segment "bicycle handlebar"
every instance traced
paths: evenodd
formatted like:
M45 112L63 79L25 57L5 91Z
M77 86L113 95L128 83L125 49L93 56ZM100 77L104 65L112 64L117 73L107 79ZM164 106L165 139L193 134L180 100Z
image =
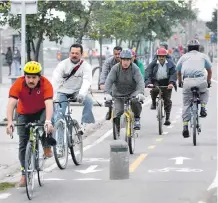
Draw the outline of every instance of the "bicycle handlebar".
M153 87L147 86L147 88L168 88L168 86L151 86Z
M53 101L53 103L57 103L60 104L65 102L69 103L67 102L77 102L77 99L75 98L70 98L64 101L60 101L56 100L58 101Z

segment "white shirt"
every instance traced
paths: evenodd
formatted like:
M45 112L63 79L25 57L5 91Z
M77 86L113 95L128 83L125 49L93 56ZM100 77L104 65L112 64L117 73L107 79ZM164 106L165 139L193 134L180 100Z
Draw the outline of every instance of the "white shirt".
M65 93L68 94L72 94L78 91L80 95L86 96L90 87L92 83L92 66L85 61L84 60L80 67L76 72L75 74L70 77L67 81L64 77L66 77L70 74L74 67L78 65L80 62L80 60L77 64L73 64L70 59L71 58L67 58L59 63L55 69L54 69L51 82L53 86L54 92L54 97L56 97L57 92Z
M166 59L165 62L162 66L159 61L160 60L157 60L158 68L158 70L156 74L156 79L158 80L167 79L168 78L167 69L167 65L168 61Z

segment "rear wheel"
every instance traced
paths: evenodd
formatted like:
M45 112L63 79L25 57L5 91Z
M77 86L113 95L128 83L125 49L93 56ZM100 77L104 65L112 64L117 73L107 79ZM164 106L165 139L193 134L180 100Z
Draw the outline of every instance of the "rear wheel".
M120 129L118 129L118 123L116 125L116 122L121 122L119 121L121 120L118 121L118 118L114 118L112 119L113 127L113 136L114 140L116 140L120 139L120 134L119 133Z
M55 124L55 127L53 135L57 143L53 148L55 160L57 164L60 169L65 169L67 165L68 161L68 144L67 133L67 129L65 120L64 120L60 118L60 120L59 118Z
M25 173L26 191L28 199L31 200L33 195L35 179L35 153L33 153L32 147L32 143L29 141L26 148L25 159Z
M193 132L192 131L193 135L193 144L195 147L197 143L196 139L197 129L197 112L195 111L193 111L193 130L192 128Z
M73 123L70 130L72 132L69 132L69 142L70 150L73 161L75 165L80 165L82 163L83 157L83 142L82 135L83 134L79 133L79 125L77 121L75 120L73 120Z

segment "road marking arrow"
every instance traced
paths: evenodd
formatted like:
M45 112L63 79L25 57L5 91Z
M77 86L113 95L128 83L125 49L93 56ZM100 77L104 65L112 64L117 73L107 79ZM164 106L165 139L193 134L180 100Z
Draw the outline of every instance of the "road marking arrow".
M87 168L88 169L82 170L74 170L77 172L85 174L92 173L100 171L103 171L101 170L96 170L94 169L98 167L98 165L92 165Z
M175 164L178 165L184 164L183 163L184 160L188 160L191 158L183 157L174 157L176 158L172 158L168 160L176 160Z

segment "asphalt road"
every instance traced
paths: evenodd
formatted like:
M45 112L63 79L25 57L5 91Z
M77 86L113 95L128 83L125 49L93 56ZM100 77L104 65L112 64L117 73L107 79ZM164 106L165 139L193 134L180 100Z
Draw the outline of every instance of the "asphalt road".
M58 168L50 167L45 175L45 184L42 189L37 186L32 202L43 203L51 202L54 203L66 203L71 202L82 203L86 202L93 203L118 203L122 202L129 203L135 202L140 203L216 203L216 189L217 183L214 179L216 175L217 157L217 86L215 82L210 90L210 97L208 105L208 117L201 120L202 128L202 132L197 138L197 146L193 146L192 137L185 139L181 135L182 127L181 113L182 107L182 100L181 89L173 93L172 99L173 103L172 113L171 117L172 125L168 127L164 126L164 135L158 135L156 111L150 111L150 104L144 105L141 121L142 127L136 142L135 154L129 156L130 168L130 178L127 180L109 180L109 173L110 145L112 140L110 120L91 136L102 136L96 141L85 147L84 162L81 166L76 166L70 160L66 170L59 170ZM6 191L0 194L0 203L19 203L28 202L24 189L13 188Z

